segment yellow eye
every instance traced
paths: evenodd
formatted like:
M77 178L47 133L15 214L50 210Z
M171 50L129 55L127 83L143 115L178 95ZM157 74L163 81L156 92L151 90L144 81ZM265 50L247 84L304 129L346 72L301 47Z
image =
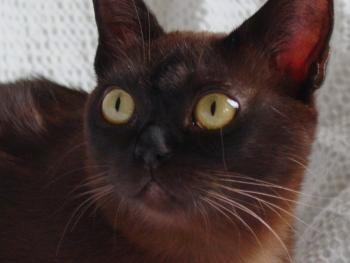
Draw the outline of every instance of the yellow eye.
M135 108L134 100L128 93L121 89L114 89L107 94L104 99L102 105L102 110L103 116L105 120L113 124L125 124L130 120L133 115Z
M223 128L231 122L235 117L239 108L239 104L235 101L231 99L227 96L223 94L217 93L213 93L207 95L200 99L195 109L195 116L196 122L198 126L204 129L211 130L217 130Z

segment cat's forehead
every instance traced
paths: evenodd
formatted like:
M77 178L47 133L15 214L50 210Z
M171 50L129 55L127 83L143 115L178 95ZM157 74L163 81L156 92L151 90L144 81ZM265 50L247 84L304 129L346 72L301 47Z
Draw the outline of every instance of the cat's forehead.
M197 59L206 55L213 50L216 43L222 38L222 34L206 33L180 32L173 32L168 34L167 34L152 42L150 47L156 59L156 62L161 61L165 59L172 58L173 61L177 60L177 62L183 61L189 63L193 59Z
M218 73L218 67L223 67L222 61L220 59L220 55L216 46L222 37L220 34L198 33L175 32L168 34L154 42L151 47L152 53L150 69L152 82L160 88L167 86L176 86L177 82L183 81L187 78L191 77L193 81L218 80L221 78L220 73Z

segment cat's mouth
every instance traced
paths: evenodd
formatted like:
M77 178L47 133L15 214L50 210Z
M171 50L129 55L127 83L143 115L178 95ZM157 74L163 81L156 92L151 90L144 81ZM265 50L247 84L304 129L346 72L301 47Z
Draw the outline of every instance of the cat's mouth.
M136 196L136 199L140 202L141 202L148 207L152 209L159 210L169 210L170 207L177 204L178 202L175 196L170 193L164 186L152 178L147 182L141 190Z

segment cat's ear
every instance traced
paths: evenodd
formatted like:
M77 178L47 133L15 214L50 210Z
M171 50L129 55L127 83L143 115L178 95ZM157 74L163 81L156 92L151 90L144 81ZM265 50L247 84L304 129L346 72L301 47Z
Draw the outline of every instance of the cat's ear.
M268 55L271 60L271 65L284 74L293 81L298 84L304 83L312 78L312 85L316 88L320 85L324 77L324 68L327 60L329 49L329 40L332 32L333 24L333 0L269 0L254 16L245 22L242 26L232 33L230 37L241 39L243 41L249 41L256 48Z
M101 58L97 58L96 65L98 71L99 62L103 64L108 57L116 57L120 55L130 48L133 48L135 52L142 52L142 50L151 40L161 36L164 32L154 15L150 11L142 0L93 0L97 25L99 34L99 42L98 55L104 56Z

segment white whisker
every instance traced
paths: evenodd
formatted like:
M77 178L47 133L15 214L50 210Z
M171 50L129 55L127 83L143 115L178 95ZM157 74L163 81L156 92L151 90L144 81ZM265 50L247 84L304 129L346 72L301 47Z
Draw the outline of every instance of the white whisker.
M86 195L89 198L87 198L74 210L67 223L63 231L62 236L59 241L57 246L56 253L57 254L58 254L63 241L70 226L72 225L71 232L75 228L81 218L92 205L96 204L97 201L113 193L114 186L110 185L106 185L98 188L92 189L80 194L81 197ZM80 211L80 214L74 224L72 224L73 220L77 216ZM64 205L70 200L71 199L67 199ZM98 175L103 177L103 174ZM73 192L76 191L73 188ZM82 186L78 186L78 188L80 187ZM69 195L72 193L68 194Z
M224 206L217 202L209 198L202 198L202 200L209 204L209 205L215 209L223 215L230 221L234 223L236 225L236 224L233 219L228 216L224 211L225 211L237 219L243 224L253 236L254 238L257 242L261 248L263 252L264 250L263 246L257 235L249 224L244 221L236 212L230 210ZM239 232L239 228L236 226L237 228Z
M253 211L237 202L226 197L218 194L214 192L210 192L209 195L214 198L229 205L234 206L244 212L251 216L258 221L269 230L276 239L281 245L285 251L288 257L290 262L292 262L292 259L288 249L286 245L281 238L276 232L269 224Z

